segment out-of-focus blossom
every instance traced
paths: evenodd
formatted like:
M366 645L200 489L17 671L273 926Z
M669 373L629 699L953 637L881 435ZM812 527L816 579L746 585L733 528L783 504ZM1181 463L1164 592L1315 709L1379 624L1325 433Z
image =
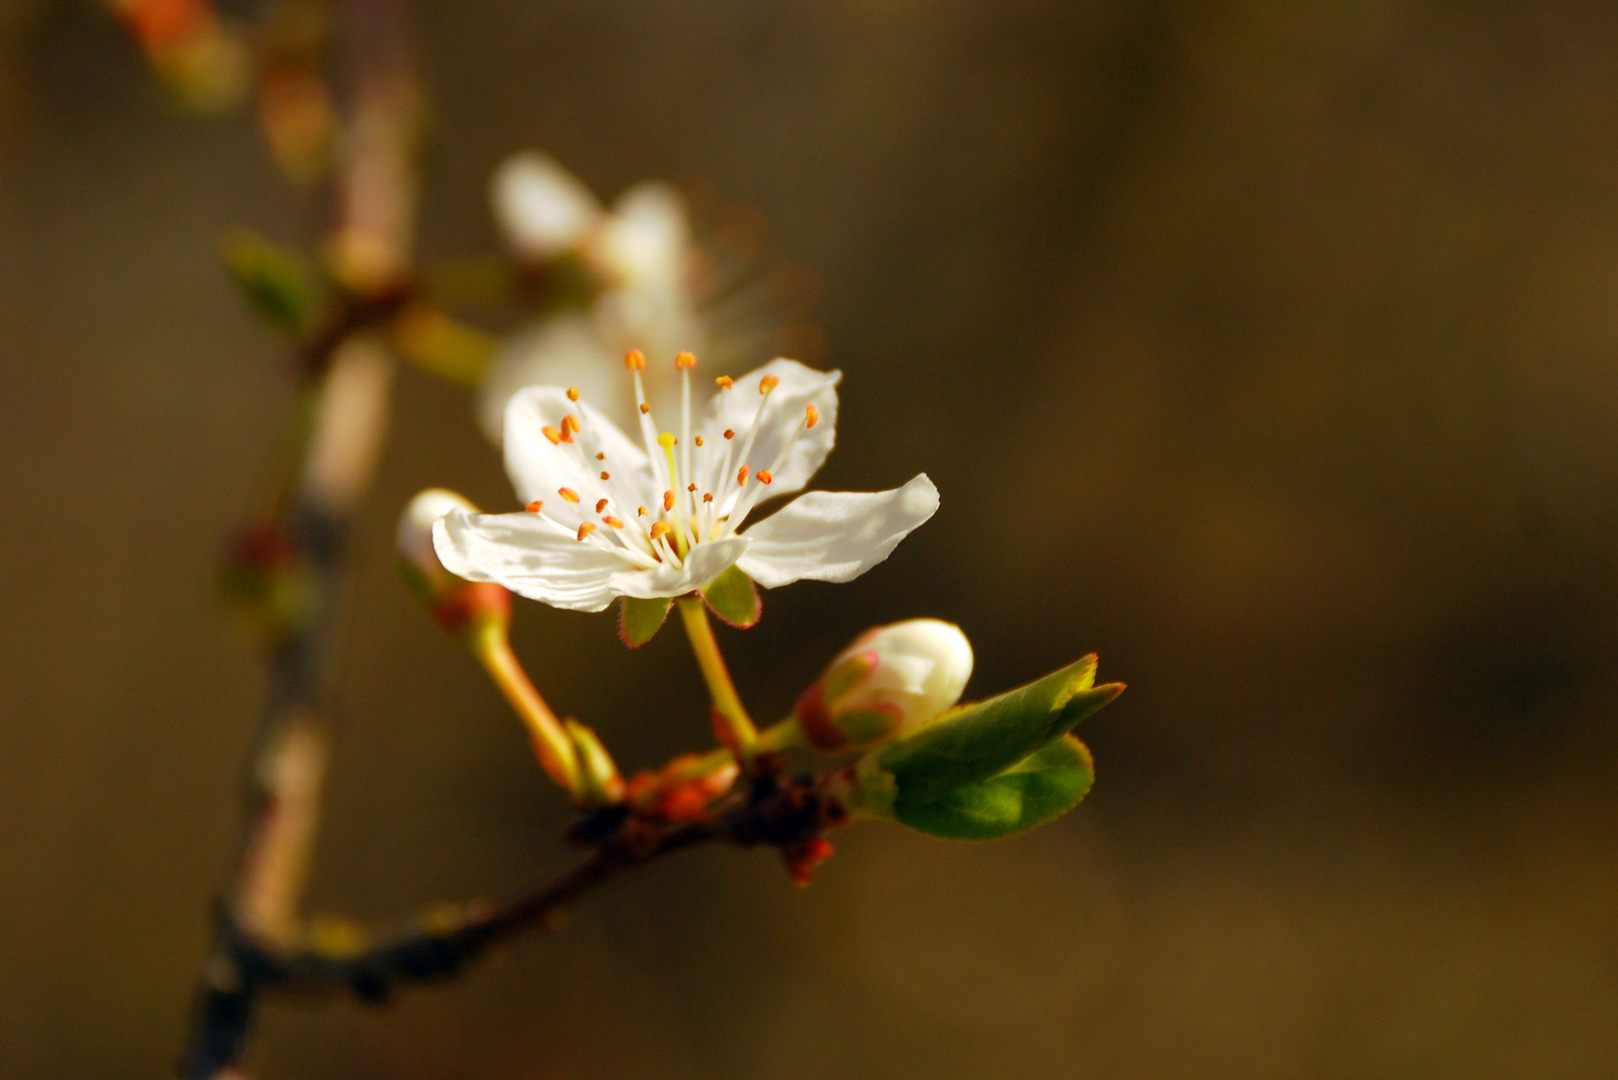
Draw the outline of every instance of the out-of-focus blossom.
M953 706L960 698L973 668L972 648L959 626L936 619L920 618L874 628L859 637L830 663L823 675L800 696L793 713L809 743L823 750L868 746L917 727Z
M523 262L546 262L580 246L598 224L603 214L602 206L585 185L548 156L531 150L513 155L498 167L491 180L490 193L495 218L513 255Z
M434 546L446 569L468 580L496 582L522 595L562 608L599 612L619 596L647 599L684 595L706 587L732 565L766 588L806 578L839 582L853 579L883 561L904 536L931 517L939 505L937 489L923 473L901 488L879 493L808 493L743 534L738 531L761 500L802 490L833 448L839 372L819 372L792 360L776 359L741 379L719 378L717 392L694 423L690 398L691 354L677 357L682 393L680 437L659 430L644 391L642 356L630 353L640 439L631 438L575 388L532 386L513 396L505 415L505 459L508 472L527 510L519 514L485 515L453 509L434 526Z

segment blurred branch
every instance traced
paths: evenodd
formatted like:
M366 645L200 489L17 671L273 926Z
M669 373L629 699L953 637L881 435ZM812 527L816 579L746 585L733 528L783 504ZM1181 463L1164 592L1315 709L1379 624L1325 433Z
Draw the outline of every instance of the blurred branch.
M382 1002L398 986L431 982L454 976L489 946L530 929L547 928L584 893L671 854L714 841L745 847L767 844L779 847L796 873L807 852L823 858L821 832L848 820L840 805L822 793L816 780L780 781L770 772L743 784L696 819L684 822L625 814L622 807L601 811L579 822L575 834L604 831L591 854L564 873L501 905L473 902L436 909L373 943L370 935L342 924L316 924L303 942L292 947L254 935L249 929L226 920L226 946L233 988L218 996L212 1018L219 1024L217 1039L228 1040L235 1017L249 1011L254 997L269 989L308 993L348 991L367 1002ZM215 1031L200 1031L204 1046L216 1038Z
M352 508L369 483L385 432L393 361L371 327L406 296L417 198L416 163L421 105L402 26L404 0L354 0L348 12L352 46L352 122L336 185L336 209L329 247L336 275L351 297L339 319L317 335L305 356L309 376L321 379L319 404L296 492L283 513L283 525L310 577L319 603L278 644L272 653L270 688L251 768L248 820L236 868L222 903L221 925L197 991L191 1036L181 1063L181 1075L198 1079L240 1074L239 1065L264 980L243 959L242 940L288 949L304 937L299 912L318 824L330 740L323 710L344 581L343 548Z

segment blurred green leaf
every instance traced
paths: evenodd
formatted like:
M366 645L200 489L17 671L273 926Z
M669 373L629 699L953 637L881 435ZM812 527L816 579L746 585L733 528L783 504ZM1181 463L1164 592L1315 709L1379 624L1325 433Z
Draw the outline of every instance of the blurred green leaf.
M279 329L301 334L311 325L318 302L318 292L307 264L299 257L282 249L255 233L244 229L234 235L226 245L225 256L227 267L248 300L259 313Z
M1042 749L1115 698L1125 688L1119 683L1093 686L1097 658L1092 654L1035 682L983 701L955 708L930 723L887 744L873 755L868 764L892 776L898 798L930 803L957 787L993 777Z
M651 640L662 626L673 603L672 598L641 599L625 596L622 602L619 618L619 634L622 641L630 648L637 648Z
M452 317L435 306L420 302L407 305L394 320L392 327L394 343L403 356L424 369L450 381L469 386L478 386L489 366L499 343L495 337Z
M756 624L760 616L762 604L756 587L750 578L733 564L717 577L702 593L708 607L723 621L738 628L747 628Z
M930 798L914 798L902 788L893 808L895 819L911 828L933 836L961 840L990 840L1014 835L1051 821L1079 804L1093 784L1093 762L1087 748L1075 736L1065 735L997 776L967 784Z

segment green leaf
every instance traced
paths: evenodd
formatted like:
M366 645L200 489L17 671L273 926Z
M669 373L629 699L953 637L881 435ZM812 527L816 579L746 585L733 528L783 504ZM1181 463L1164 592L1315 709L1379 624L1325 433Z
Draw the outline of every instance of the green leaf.
M253 232L245 230L236 234L227 244L225 254L227 266L246 297L259 313L278 328L301 333L311 325L317 303L317 292L306 264L296 256L288 253Z
M1010 836L1040 826L1071 810L1089 792L1094 779L1092 759L1087 748L1075 736L1065 735L999 775L957 787L931 799L916 799L901 789L893 814L901 824L930 835L957 840L988 840Z
M622 602L619 619L619 635L624 644L631 648L637 648L651 640L662 626L673 603L672 598L662 598L642 599L625 596Z
M1035 682L984 701L955 708L925 726L894 741L875 752L869 764L893 776L900 797L929 803L952 789L993 777L1054 742L1125 689L1121 683L1093 686L1097 659L1093 654Z
M757 623L761 613L761 599L752 580L736 566L732 565L719 575L702 593L707 605L716 616L728 624L740 628L748 628Z

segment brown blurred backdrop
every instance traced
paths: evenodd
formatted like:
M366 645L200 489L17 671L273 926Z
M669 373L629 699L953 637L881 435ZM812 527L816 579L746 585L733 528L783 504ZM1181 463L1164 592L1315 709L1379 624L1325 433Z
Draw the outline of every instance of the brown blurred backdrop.
M1004 844L956 847L876 825L848 832L810 890L794 890L769 853L704 852L589 901L563 933L522 941L451 986L408 993L390 1008L272 1006L254 1054L265 1078L1533 1078L1618 1076L1618 617L1618 12L1607 4L1414 1L1200 3L654 0L423 2L419 45L436 112L422 242L429 257L490 248L483 182L508 150L544 147L608 195L645 176L700 177L766 213L775 245L819 277L830 362L845 369L843 428L823 486L880 489L926 469L944 493L943 510L885 565L851 586L799 585L768 595L762 625L723 638L757 715L777 715L833 649L871 622L929 613L962 623L980 658L972 690L987 693L1092 650L1131 691L1083 731L1099 759L1095 794L1061 824ZM251 651L216 614L208 591L219 536L244 513L294 386L281 346L241 305L217 264L218 241L237 224L305 243L320 213L277 179L247 120L185 119L161 101L110 19L89 0L0 5L0 495L11 516L0 538L0 1076L163 1076L171 1066L207 933L207 904L235 843L241 774L261 679ZM384 470L357 538L359 580L344 648L337 755L313 907L377 919L441 898L504 893L561 864L562 803L541 782L517 726L465 657L414 611L390 566L390 522L411 491L433 482L501 507L511 495L461 392L406 370ZM523 605L517 645L558 708L584 716L636 767L704 738L699 679L676 634L630 655L606 619Z

